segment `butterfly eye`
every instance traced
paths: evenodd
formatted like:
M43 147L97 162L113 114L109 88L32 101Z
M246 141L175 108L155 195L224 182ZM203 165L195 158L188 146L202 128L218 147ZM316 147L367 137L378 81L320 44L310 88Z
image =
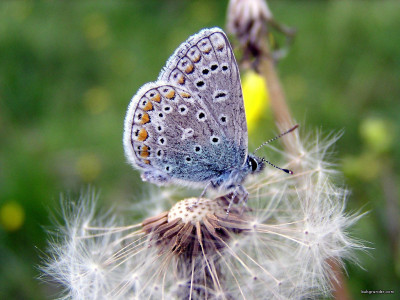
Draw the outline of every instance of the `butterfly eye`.
M249 165L251 168L251 169L253 172L257 170L258 166L258 164L256 160L254 159L255 158L249 157Z

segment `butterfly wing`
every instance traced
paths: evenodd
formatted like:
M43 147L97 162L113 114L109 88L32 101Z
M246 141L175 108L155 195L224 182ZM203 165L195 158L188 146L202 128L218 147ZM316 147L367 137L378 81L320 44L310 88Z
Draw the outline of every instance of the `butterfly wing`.
M131 164L143 171L142 177L146 180L159 184L171 182L183 184L200 184L218 178L224 171L243 165L247 152L247 132L238 69L231 49L226 37L220 29L205 30L192 37L175 52L160 75L158 81L144 85L133 98L129 106L125 121L124 145L126 155ZM208 52L207 57L203 56L202 52ZM201 79L203 85L197 85ZM203 41L207 42L203 45L199 45ZM208 72L203 72L207 68Z
M240 149L244 149L241 158L243 164L247 156L248 145L247 126L243 100L239 69L230 44L224 32L219 28L213 28L209 29L204 29L197 34L191 37L176 50L169 60L159 76L159 80L171 82L180 87L184 88L194 95L198 101L202 102L210 112L212 118L218 121L218 126L227 139L235 141Z

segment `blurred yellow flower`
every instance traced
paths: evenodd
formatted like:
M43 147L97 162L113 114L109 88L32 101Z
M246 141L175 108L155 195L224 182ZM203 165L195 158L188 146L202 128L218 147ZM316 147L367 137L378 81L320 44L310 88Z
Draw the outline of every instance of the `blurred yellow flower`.
M75 167L77 173L81 178L84 182L93 182L99 175L101 171L101 162L98 156L94 154L85 154L78 158L76 162Z
M14 201L10 201L10 202L3 204L0 209L0 222L6 231L15 231L19 229L23 224L25 219L25 213L23 207L18 203Z
M249 133L251 133L256 127L257 123L261 117L265 114L266 108L269 107L269 96L265 82L263 78L258 74L253 71L247 71L244 75L242 79L242 84L244 101L246 113L247 124Z
M373 152L380 154L389 151L392 147L394 138L392 126L386 120L379 118L368 118L363 120L359 128L360 134L363 139Z
M97 114L101 113L109 106L110 100L109 92L104 88L102 87L94 87L88 90L87 90L84 96L84 104L87 110L92 114Z

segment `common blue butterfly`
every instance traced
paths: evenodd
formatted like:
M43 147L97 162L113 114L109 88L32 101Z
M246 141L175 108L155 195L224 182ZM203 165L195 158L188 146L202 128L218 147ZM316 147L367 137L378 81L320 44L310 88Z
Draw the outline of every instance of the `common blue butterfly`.
M148 83L142 86L130 102L126 116L123 141L126 157L131 164L142 172L142 179L159 185L175 184L202 187L210 186L226 190L232 190L237 194L248 194L241 184L249 174L260 172L268 161L248 153L248 135L239 70L230 44L224 32L220 28L203 29L203 30L192 36L180 46L170 58L158 77L157 81ZM287 174L291 171L283 169Z

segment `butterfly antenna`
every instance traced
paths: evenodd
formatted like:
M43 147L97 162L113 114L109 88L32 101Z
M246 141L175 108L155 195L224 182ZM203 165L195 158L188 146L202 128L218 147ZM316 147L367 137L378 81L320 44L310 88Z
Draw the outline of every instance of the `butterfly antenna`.
M262 158L262 162L264 162L270 165L275 168L280 170L284 172L292 175L294 174L292 170L281 168L264 159L265 158Z
M277 136L265 142L258 147L253 153L254 154L261 148L271 142L276 140L289 133L293 131L299 127L299 125L297 124L291 128L285 132L284 132ZM269 162L268 161L264 161L277 168L280 169ZM286 169L281 169L283 170L285 170ZM288 171L287 173L289 173Z

